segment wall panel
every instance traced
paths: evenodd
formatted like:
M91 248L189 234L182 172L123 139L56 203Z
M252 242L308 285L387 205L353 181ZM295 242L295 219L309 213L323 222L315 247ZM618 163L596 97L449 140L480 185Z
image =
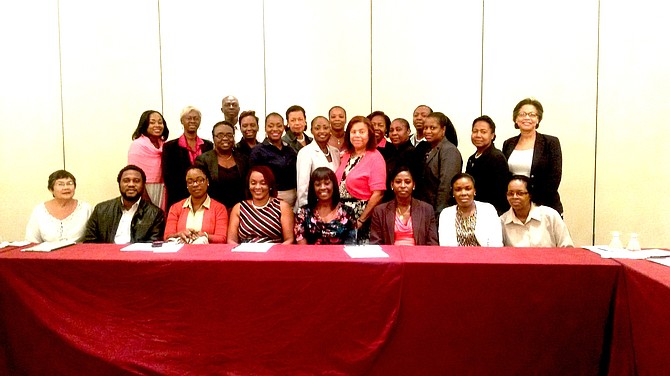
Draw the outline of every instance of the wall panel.
M55 2L28 0L27 1L0 2L0 48L3 52L0 73L0 139L2 143L0 150L0 170L7 180L0 187L0 238L7 240L19 240L24 238L26 224L34 206L53 197L47 189L48 174L63 167L63 155L58 46L58 10Z
M116 178L119 170L127 164L127 154L132 135L142 112L149 109L161 110L160 91L160 67L158 37L158 10L156 1L144 1L122 0L111 3L92 2L83 0L60 1L62 61L63 107L65 130L65 163L78 177L78 194L93 205L119 194Z
M560 2L540 2L529 0L485 1L484 36L483 112L492 117L497 125L497 147L501 148L504 140L518 134L512 119L513 108L519 100L528 97L536 97L544 106L544 116L538 131L560 138L563 154L563 174L559 191L564 207L564 217L576 245L591 244L592 240L596 113L598 1L571 0Z
M602 0L601 10L600 88L598 115L598 141L596 192L596 244L607 244L611 238L610 232L616 230L621 231L624 244L628 241L630 232L638 232L642 247L670 247L670 224L668 188L670 184L670 157L666 150L670 132L666 119L670 109L670 72L667 65L670 60L670 46L667 41L670 29L667 19L670 9L669 3L646 0L633 3Z
M326 115L332 105L342 105L347 111L348 118L360 114L368 114L370 110L370 2L357 0L329 0L316 2L307 0L265 1L265 23L266 37L265 41L267 81L266 90L268 112L277 112L285 116L285 111L290 105L298 104L305 108L309 123L317 115Z
M228 95L237 96L242 110L255 110L260 119L264 117L263 56L263 17L262 0L240 1L215 1L199 0L186 2L165 0L160 2L163 87L165 116L173 132L170 138L179 137L184 132L179 117L182 108L190 104L200 109L203 114L199 135L211 140L211 130L213 125L224 118L221 112L221 99Z
M467 2L452 0L438 2L425 0L411 2L395 0L391 1L373 1L372 39L373 43L372 59L373 93L372 98L373 110L383 110L392 118L403 117L412 124L412 113L418 104L427 104L435 111L440 111L448 115L456 127L459 137L459 148L465 160L475 150L469 140L471 120L479 116L480 104L482 1Z

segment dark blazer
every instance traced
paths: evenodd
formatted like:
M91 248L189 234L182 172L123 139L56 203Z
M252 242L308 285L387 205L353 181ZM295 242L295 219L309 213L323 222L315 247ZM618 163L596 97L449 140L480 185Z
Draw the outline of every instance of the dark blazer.
M188 150L179 146L177 138L168 142L163 145L162 164L163 177L166 188L167 202L167 208L169 208L174 204L188 197L189 194L185 180L186 171L191 164L188 152ZM213 142L206 140L202 140L205 142L201 146L201 152L205 152L213 149Z
M462 171L462 158L460 153L456 146L450 142L444 137L436 147L430 150L426 156L423 170L424 170L422 178L418 185L417 192L418 190L417 198L425 201L433 206L437 216L445 208L447 207L450 196L450 182L453 177Z
M410 211L412 220L414 238L416 245L439 245L437 233L436 218L432 206L422 201L413 198L411 202L411 207ZM371 223L370 244L393 245L395 241L394 236L395 218L397 206L395 199L387 203L381 204L374 208Z
M282 138L282 140L288 144L297 154L303 146L297 139L293 132L289 129L286 129L285 133ZM303 137L304 137L306 141L306 145L312 142L313 139L303 132Z
M396 146L389 142L388 142L384 148L378 148L385 160L387 171L387 188L384 193L383 202L388 202L396 197L391 189L391 182L394 178L393 174L396 168L401 166L405 166L409 168L415 182L419 181L421 174L422 160L417 157L417 153L414 147L409 140L404 143Z
M563 208L558 191L562 175L562 153L559 139L556 137L542 134L537 132L534 146L533 159L530 172L531 190L533 194L532 199L534 203L551 207L562 215ZM516 136L506 140L503 145L502 151L506 159L508 159L518 143L520 136Z
M237 203L245 199L245 194L246 176L248 171L249 165L248 157L234 148L232 155L240 176L239 182L232 179L222 180L219 174L219 169L218 158L215 150L207 151L196 158L195 164L204 167L208 172L210 176L210 184L208 191L210 196L230 209Z
M122 214L122 200L120 196L116 198L102 202L96 205L88 221L84 238L84 242L91 243L114 243L114 240ZM153 204L142 199L139 203L138 208L131 221L131 243L142 242L149 242L163 239L163 233L165 226L165 217L163 211Z
M475 158L476 153L470 156L468 160L465 172L473 176L475 180L476 198L478 201L491 203L496 209L499 216L511 208L506 198L507 185L511 176L507 162L507 160L500 150L492 144L477 158Z

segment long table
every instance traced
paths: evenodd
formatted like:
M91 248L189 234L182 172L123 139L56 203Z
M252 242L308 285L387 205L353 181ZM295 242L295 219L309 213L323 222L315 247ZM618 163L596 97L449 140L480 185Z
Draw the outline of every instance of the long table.
M340 246L275 246L266 253L234 253L228 245L186 245L177 253L120 252L117 245L82 244L48 253L12 251L0 253L0 369L1 374L49 375L188 374L273 375L329 374L342 375L543 374L631 374L635 372L622 265L581 249L459 248L433 247L382 247L391 257L376 259L351 259Z

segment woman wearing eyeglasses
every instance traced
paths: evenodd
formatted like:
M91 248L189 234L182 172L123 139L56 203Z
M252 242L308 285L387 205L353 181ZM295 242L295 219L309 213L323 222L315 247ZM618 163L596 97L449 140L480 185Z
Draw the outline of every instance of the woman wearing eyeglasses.
M203 167L191 166L186 170L186 185L190 196L171 206L167 217L164 240L173 239L181 243L201 244L216 243L225 243L227 239L228 215L225 206L210 197L207 193L209 182L206 171Z
M26 240L35 243L60 241L64 240L78 242L83 239L87 222L92 210L91 206L87 203L74 199L76 184L76 179L70 172L63 170L57 170L48 177L48 188L54 198L40 204L33 210L26 229Z
M195 164L204 168L207 170L210 178L210 186L208 192L212 198L221 203L226 207L229 213L236 204L244 200L245 183L245 179L248 169L248 157L235 148L234 149L235 129L228 121L222 121L215 124L212 130L212 135L214 142L214 149L206 152L196 158Z
M500 217L503 231L503 242L504 246L521 247L570 247L574 246L567 227L558 212L547 206L534 204L534 193L530 185L530 179L523 175L514 175L509 182L506 195L511 208Z
M509 168L512 175L524 175L530 178L530 186L535 191L534 199L537 204L548 206L556 210L559 214L563 215L563 208L558 191L562 175L562 153L560 143L558 138L536 132L543 117L543 107L537 99L527 98L519 102L513 110L513 120L516 128L520 130L520 135L506 140L503 144L503 153L507 159Z

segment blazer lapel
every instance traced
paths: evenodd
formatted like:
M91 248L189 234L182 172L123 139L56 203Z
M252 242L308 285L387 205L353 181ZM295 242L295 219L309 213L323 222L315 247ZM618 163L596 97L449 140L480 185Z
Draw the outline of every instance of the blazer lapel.
M544 149L545 140L543 135L537 132L536 137L533 153L533 158L531 166L531 176L533 175L534 167L538 165L542 156L542 152Z
M395 200L391 200L388 204L386 208L385 219L386 232L389 238L387 244L392 245L394 244L394 236L395 220L396 204Z
M416 244L425 244L423 237L425 236L423 229L425 227L423 221L424 221L424 217L419 207L418 201L412 197L411 206L412 204L411 211L411 215L413 230L414 238Z

